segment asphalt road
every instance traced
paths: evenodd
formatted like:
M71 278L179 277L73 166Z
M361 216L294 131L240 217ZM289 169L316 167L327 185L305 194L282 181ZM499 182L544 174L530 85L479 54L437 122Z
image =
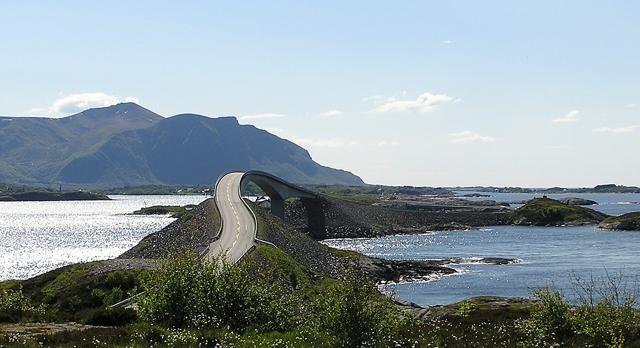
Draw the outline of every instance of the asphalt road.
M230 264L234 264L242 258L245 253L251 249L254 245L256 226L252 213L245 205L242 201L239 190L242 177L244 173L229 173L222 177L217 185L215 195L216 203L220 212L222 221L222 229L219 239L209 245L208 257L211 258L222 255Z

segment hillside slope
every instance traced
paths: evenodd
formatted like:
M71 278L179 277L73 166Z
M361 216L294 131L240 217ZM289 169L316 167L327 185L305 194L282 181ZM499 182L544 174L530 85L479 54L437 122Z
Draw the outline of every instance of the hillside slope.
M596 224L601 222L608 217L606 214L590 209L578 206L573 206L564 204L559 201L547 198L537 198L528 202L513 213L513 224L517 225L540 226L570 226L590 224Z
M264 170L299 184L332 184L363 185L363 181L352 173L323 166L313 161L308 152L296 144L249 125L240 125L234 117L211 118L198 115L186 114L165 118L133 103L124 103L108 107L90 109L75 115L58 119L37 117L0 117L0 182L48 185L59 182L78 187L93 188L154 184L177 185L213 184L220 175L229 170Z
M118 186L157 183L182 185L189 184L213 184L221 174L231 170L263 170L292 182L301 183L363 185L362 180L351 173L322 166L314 162L306 150L291 142L249 125L239 125L235 117L210 118L192 114L183 114L164 119L148 128L124 132L115 135L95 151L72 161L61 170L60 179L65 182L87 184L108 184Z
M0 181L5 182L36 183L51 183L56 181L58 173L62 167L75 158L82 156L93 151L113 135L124 131L148 127L164 118L134 103L123 103L109 107L90 109L68 117L60 118L26 117L0 117Z

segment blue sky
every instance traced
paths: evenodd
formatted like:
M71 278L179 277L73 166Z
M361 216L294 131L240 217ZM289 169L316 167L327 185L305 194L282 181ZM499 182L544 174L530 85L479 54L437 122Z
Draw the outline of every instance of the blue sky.
M304 146L322 164L351 170L369 183L445 186L455 185L590 186L601 183L640 185L640 3L629 1L398 1L256 1L234 2L192 1L118 1L114 2L48 1L3 1L0 10L0 114L63 116L83 107L132 100L165 116L188 112L211 116L236 115L242 123L253 124Z

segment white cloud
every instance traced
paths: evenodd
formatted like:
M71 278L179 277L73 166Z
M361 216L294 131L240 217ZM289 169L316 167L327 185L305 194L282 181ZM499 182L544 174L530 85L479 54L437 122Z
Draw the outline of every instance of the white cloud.
M492 137L488 136L484 136L472 131L461 131L463 132L452 133L448 134L450 143L493 143L496 139Z
M320 112L320 116L327 117L337 116L343 114L343 111L334 109L335 110L331 110L321 113Z
M334 138L328 139L322 139L300 138L292 138L291 141L303 147L308 147L331 148L340 148L351 147L357 145L357 141L338 139Z
M444 40L443 43L446 44L452 44L455 43L451 40Z
M628 108L636 108L637 106L638 105L634 103L630 103L625 106Z
M578 121L577 115L579 114L579 110L573 110L560 117L554 119L550 122L557 123L573 123Z
M622 127L606 127L596 128L592 130L593 132L600 133L611 133L615 134L630 133L635 131L636 130L640 129L640 125L630 125L632 126Z
M77 113L90 108L105 107L117 104L123 102L123 100L116 96L107 94L102 92L92 92L90 93L81 93L64 96L53 102L51 106L47 108L36 108L29 110L29 113L45 113L46 115L67 114ZM135 97L124 97L124 102L130 102L139 103L139 99Z
M396 98L390 97L386 97L378 95L371 95L373 96L369 96L362 98L363 103L364 102L372 102L377 104L380 103L385 102L390 100L394 100Z
M392 141L382 140L384 141L380 141L378 144L379 147L395 147L400 145L400 142L396 141Z
M378 96L367 97L365 100L380 104L371 111L372 112L382 113L387 112L413 112L426 113L432 111L439 105L454 101L453 98L445 94L434 94L426 92L418 96L416 100L401 100L395 97L386 98Z
M286 116L284 114L274 113L263 113L259 114L245 115L238 118L241 120L252 120L265 119L282 118Z

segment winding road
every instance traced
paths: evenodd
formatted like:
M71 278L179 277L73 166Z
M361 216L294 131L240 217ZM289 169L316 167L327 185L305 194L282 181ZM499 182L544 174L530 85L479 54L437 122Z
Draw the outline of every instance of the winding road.
M215 193L215 200L221 216L222 228L218 239L209 245L207 256L210 259L221 256L230 264L235 264L254 246L256 234L256 222L253 214L242 199L240 191L241 183L245 173L237 172L225 174L217 183Z

